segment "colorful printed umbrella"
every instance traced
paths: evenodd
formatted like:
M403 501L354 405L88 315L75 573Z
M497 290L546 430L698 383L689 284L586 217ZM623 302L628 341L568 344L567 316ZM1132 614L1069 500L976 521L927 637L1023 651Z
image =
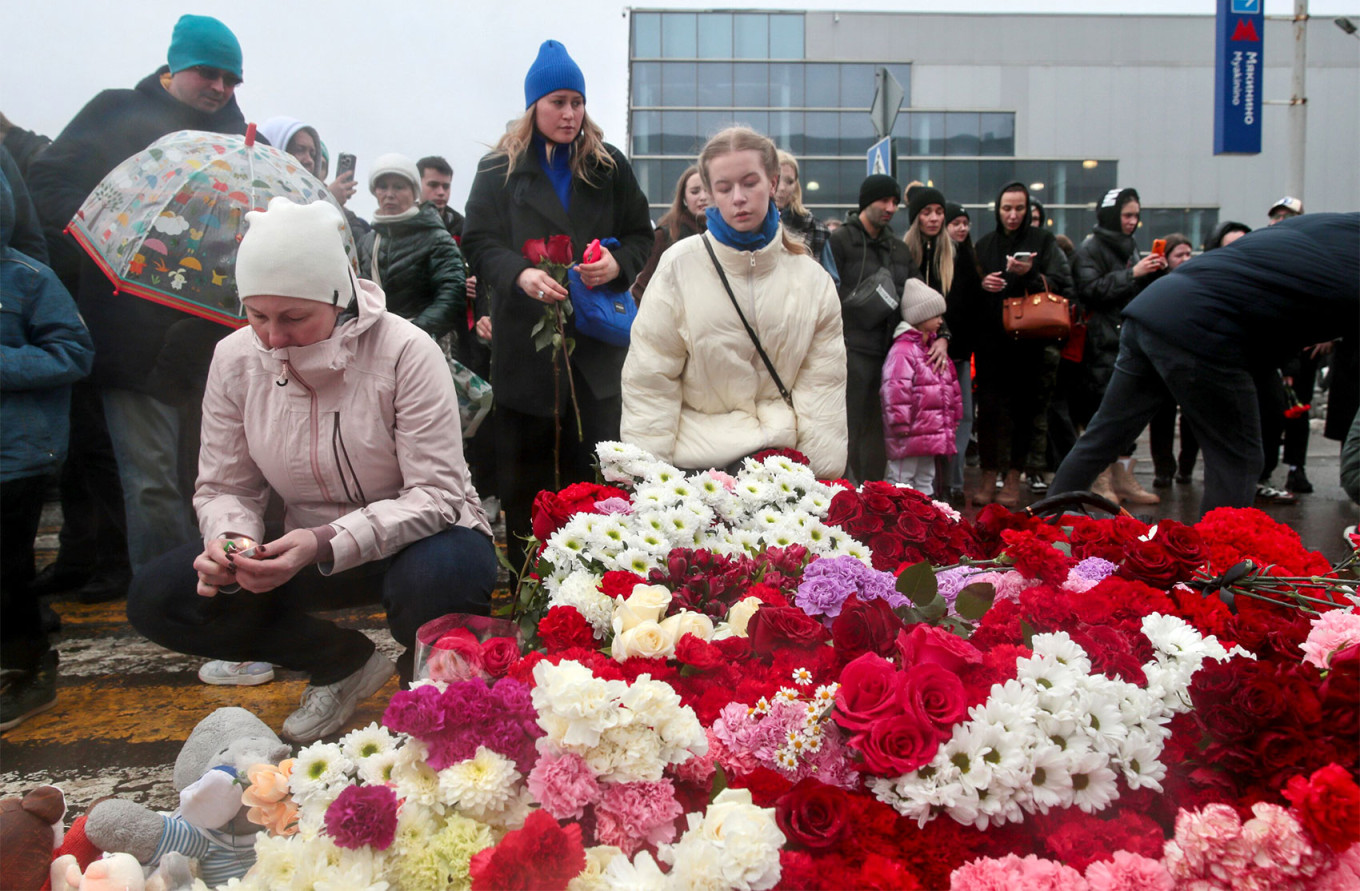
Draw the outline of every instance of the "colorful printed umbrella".
M326 187L283 151L255 142L255 124L251 124L245 137L187 130L169 134L117 166L89 195L67 229L116 285L117 289L233 327L243 325L243 313L235 290L234 265L248 210L264 210L272 196L283 196L301 204L324 200L339 208ZM353 264L357 255L347 227L345 248Z

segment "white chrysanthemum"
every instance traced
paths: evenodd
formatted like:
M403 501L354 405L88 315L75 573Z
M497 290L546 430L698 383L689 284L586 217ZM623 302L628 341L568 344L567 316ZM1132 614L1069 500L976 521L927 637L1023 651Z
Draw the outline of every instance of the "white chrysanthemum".
M668 538L658 529L650 528L638 528L635 524L630 539L630 547L660 557L666 556L671 549L671 544Z
M297 837L274 836L266 832L261 832L255 837L255 864L248 875L248 879L256 883L257 887L271 889L292 887L298 871L298 861L309 857L309 842Z
M371 785L383 785L391 781L391 775L399 757L398 750L386 751L365 758L358 763L358 777L363 783Z
M1077 672L1088 675L1092 666L1087 654L1065 631L1058 632L1035 635L1032 642L1035 656L1049 657Z
M587 534L582 532L580 528L569 521L566 525L554 532L549 538L543 557L555 566L565 566L580 561L587 550L589 539Z
M358 763L372 756L395 751L399 741L396 736L375 721L364 727L353 731L341 738L340 745L343 753L352 761Z
M1010 733L1024 733L1033 728L1033 715L1038 709L1038 694L1032 687L1028 687L1013 678L999 685L993 685L988 700L970 710L970 716L972 720L993 724Z
M317 891L386 891L390 883L382 878L386 866L385 855L366 845L356 849L348 849L337 846L327 838L323 837L324 847L315 862L322 865L310 886Z
M498 753L480 745L475 756L439 771L438 781L441 798L448 805L455 806L465 815L482 822L498 822L497 818L514 799L518 782L521 776L514 763Z
M304 748L298 753L290 779L290 791L300 804L309 800L326 794L330 787L343 785L347 783L355 766L338 744L318 742Z
M1174 659L1189 658L1203 658L1203 638L1196 629L1177 616L1154 613L1144 617L1141 624L1142 632L1152 642L1154 649Z
M1105 755L1092 751L1070 758L1069 776L1071 781L1072 803L1087 813L1094 814L1106 808L1118 795L1117 776Z
M645 550L634 547L627 547L606 561L606 565L611 569L630 572L646 577L652 568L660 568L660 556L657 552Z
M431 809L440 814L444 813L444 805L439 793L439 777L428 763L428 748L420 741L411 739L398 750L398 756L390 774L396 795L410 803Z
M647 483L638 487L632 497L632 502L635 510L664 510L676 504L677 500L667 486L659 483Z
M1149 787L1159 792L1163 791L1161 781L1166 776L1166 766L1159 760L1162 752L1162 745L1140 732L1131 732L1121 743L1117 752L1117 762L1130 789Z
M1056 745L1040 745L1031 752L1029 785L1027 791L1030 805L1042 813L1047 813L1049 808L1059 808L1069 806L1073 799L1071 763L1066 753Z
M770 503L774 493L772 486L763 480L748 476L743 476L738 479L733 493L745 511L750 512Z

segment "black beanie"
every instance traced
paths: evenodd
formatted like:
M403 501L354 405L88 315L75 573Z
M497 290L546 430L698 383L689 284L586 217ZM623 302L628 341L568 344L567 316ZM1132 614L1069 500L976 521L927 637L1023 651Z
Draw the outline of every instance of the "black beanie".
M908 204L908 224L914 221L917 215L926 207L933 204L937 204L944 208L946 202L942 192L932 187L922 186L913 190Z
M900 199L902 192L898 182L892 177L886 174L872 174L864 179L861 185L859 193L859 209L862 210L871 204L884 198L893 197Z
M961 217L968 218L971 222L971 218L967 210L960 204L950 202L945 204L945 224L947 225L956 219Z

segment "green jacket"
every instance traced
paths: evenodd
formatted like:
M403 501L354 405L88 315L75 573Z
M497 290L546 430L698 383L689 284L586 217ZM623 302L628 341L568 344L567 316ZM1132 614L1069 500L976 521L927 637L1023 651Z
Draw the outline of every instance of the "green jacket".
M409 320L436 339L454 330L465 317L465 268L461 252L432 205L423 205L416 216L399 222L373 222L373 229L359 243L360 275L380 284L386 295L387 310ZM375 244L378 275L374 274Z

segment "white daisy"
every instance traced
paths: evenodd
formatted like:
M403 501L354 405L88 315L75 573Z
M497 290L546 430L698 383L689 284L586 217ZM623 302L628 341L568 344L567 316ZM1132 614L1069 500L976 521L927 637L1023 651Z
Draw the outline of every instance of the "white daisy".
M375 721L364 727L353 731L341 738L339 744L346 757L355 762L360 762L375 755L394 751L398 743L398 738Z
M290 790L296 799L303 800L323 794L328 787L346 783L355 765L345 755L340 746L334 743L322 743L318 742L304 748L298 753L290 779Z

